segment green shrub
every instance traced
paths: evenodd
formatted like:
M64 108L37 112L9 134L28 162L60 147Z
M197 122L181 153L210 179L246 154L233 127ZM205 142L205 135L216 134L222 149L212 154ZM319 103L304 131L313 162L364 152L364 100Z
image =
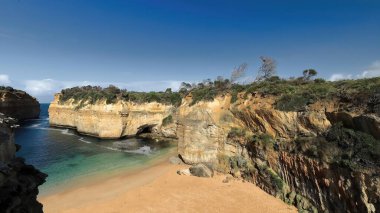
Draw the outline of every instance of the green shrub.
M228 134L228 138L236 138L245 137L246 135L246 130L239 128L233 127Z
M275 141L273 137L267 134L259 134L257 135L253 135L250 142L257 143L261 146L266 149L273 149L274 147Z
M331 145L336 146L341 150L340 154L339 159L345 158L353 163L356 163L364 165L371 164L380 165L380 141L376 139L372 136L363 132L357 131L350 129L344 128L342 124L340 123L332 126L332 128L328 131L326 135L326 139Z
M375 139L374 137L366 133L346 128L340 123L333 125L325 134L315 137L303 137L297 138L294 142L294 147L290 148L289 152L299 153L326 163L337 164L341 166L350 168L353 170L375 166L380 166L380 141ZM286 145L290 146L291 142Z
M173 119L172 115L168 115L170 116L165 117L162 122L162 126L166 126L172 123L173 123Z
M233 156L228 156L224 154L218 154L217 157L218 161L217 170L224 173L231 173L233 174L239 171L242 172L242 176L248 179L252 176L251 175L255 169L251 162L248 161L243 157L239 155Z
M317 78L313 81L316 83L325 83L326 81L326 80L321 78Z
M277 191L280 192L282 191L285 185L284 181L281 178L275 171L270 168L266 168L268 169L266 170L270 176L272 183L274 183L275 186Z
M303 111L308 104L313 102L313 100L307 97L300 95L283 95L276 103L275 108L284 111Z

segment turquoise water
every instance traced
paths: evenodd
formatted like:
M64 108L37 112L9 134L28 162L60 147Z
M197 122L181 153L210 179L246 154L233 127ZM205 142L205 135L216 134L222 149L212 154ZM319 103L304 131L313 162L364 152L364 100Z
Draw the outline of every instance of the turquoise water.
M122 171L126 171L145 166L173 150L174 145L169 142L156 142L144 139L102 140L77 134L75 131L67 129L49 128L48 117L48 104L41 104L41 114L39 119L30 120L25 122L21 127L16 130L15 139L16 143L22 146L21 150L16 155L25 158L27 163L32 164L43 172L48 174L47 182L40 187L41 193L47 193L68 185L69 184L79 180L85 180L94 176L101 175L110 175Z

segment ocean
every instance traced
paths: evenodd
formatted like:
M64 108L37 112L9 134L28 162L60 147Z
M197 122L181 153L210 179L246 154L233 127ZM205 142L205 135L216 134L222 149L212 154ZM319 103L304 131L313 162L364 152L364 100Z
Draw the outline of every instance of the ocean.
M175 148L174 144L168 141L164 141L156 142L151 140L134 138L114 140L103 140L78 134L75 130L55 128L49 127L48 104L41 104L41 111L40 118L26 121L15 131L15 142L21 146L21 150L17 152L17 156L22 157L26 159L26 163L31 164L48 175L47 182L40 187L41 194L47 194L51 192L56 191L80 180L82 181L96 176L117 174L118 173L143 167L166 155Z

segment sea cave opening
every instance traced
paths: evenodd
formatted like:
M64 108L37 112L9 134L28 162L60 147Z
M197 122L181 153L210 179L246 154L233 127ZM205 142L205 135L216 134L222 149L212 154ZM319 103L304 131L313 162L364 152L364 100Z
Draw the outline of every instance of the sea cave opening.
M146 124L144 125L143 125L139 127L137 132L136 135L138 135L146 133L153 133L153 126L154 128L155 124Z

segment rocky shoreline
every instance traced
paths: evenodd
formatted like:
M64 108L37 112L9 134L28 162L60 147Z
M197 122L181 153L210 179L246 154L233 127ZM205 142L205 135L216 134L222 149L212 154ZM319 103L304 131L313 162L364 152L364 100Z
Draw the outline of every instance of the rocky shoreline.
M41 172L32 166L25 164L24 159L15 156L16 151L21 148L14 143L14 128L17 127L16 120L8 117L3 114L0 114L0 208L2 212L43 212L42 204L37 201L38 187L44 183L47 175Z
M38 170L31 165L26 165L24 158L16 157L15 154L22 146L15 144L14 137L14 129L18 127L18 122L28 119L38 118L40 113L40 105L36 99L23 91L14 89L10 87L0 89L0 208L1 212L21 212L31 212L36 213L43 212L43 205L37 201L37 196L39 192L38 187L45 182L47 175Z

